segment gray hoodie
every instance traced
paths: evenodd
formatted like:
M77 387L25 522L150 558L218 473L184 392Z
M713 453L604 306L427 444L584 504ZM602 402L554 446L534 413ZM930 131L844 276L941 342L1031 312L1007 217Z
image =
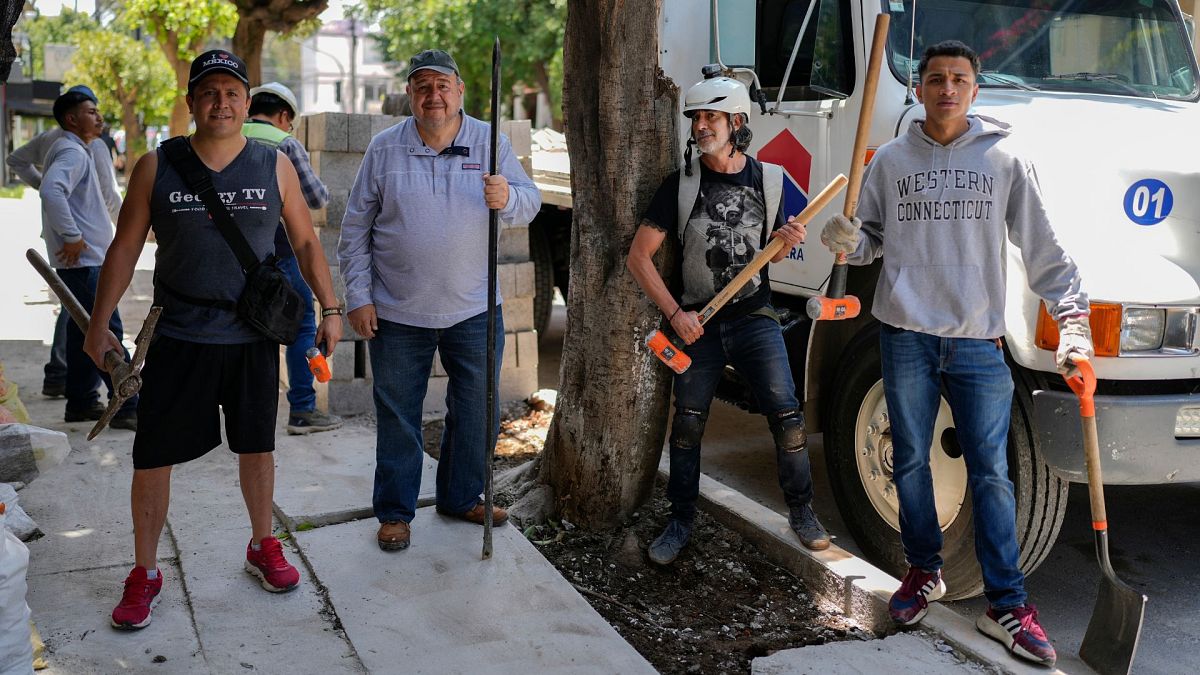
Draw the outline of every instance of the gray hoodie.
M1050 315L1055 318L1088 313L1089 304L1074 263L1057 242L1047 217L1033 166L1007 150L1008 125L983 116L969 116L969 131L945 146L926 136L920 119L912 122L906 133L878 149L866 171L857 215L863 223L860 245L848 261L862 266L884 256L872 312L881 323L937 336L991 339L1005 335L1006 239L1020 249L1031 289L1046 301Z

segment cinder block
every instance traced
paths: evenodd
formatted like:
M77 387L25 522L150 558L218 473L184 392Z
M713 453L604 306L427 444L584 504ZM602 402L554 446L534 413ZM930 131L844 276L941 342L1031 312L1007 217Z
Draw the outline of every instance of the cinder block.
M356 360L356 349L357 341L343 341L339 342L333 354L327 356L327 361L332 371L332 380L347 381L354 379L364 379L354 377ZM372 372L370 363L369 354L364 345L363 359L363 365L365 373L365 379L372 379ZM348 327L348 323L344 322L344 326Z
M534 266L532 262L526 262L502 264L498 266L498 277L502 296L505 300L526 297L533 297L535 293L535 287Z
M312 210L314 225L339 230L344 217L349 195L350 185L337 187L329 187L329 200L325 206L320 209Z
M372 138L381 132L403 121L407 117L384 115L371 115L371 134Z
M338 415L356 415L374 411L373 386L372 379L356 379L347 381L339 380L332 380L325 385L327 389L326 396L329 412Z
M308 117L307 128L307 147L310 152L323 151L348 152L349 128L349 122L348 115L341 113L321 113Z
M530 259L529 250L529 231L527 226L519 227L505 227L500 230L498 242L498 258L500 262L523 262Z
M517 348L517 363L519 367L523 367L533 366L536 371L538 361L538 352L537 333L533 330L520 332L515 335Z
M317 227L318 238L322 246L327 261L331 268L331 273L335 275L339 272L333 268L339 265L337 254L338 245L340 238L340 229L335 227L325 226Z
M364 153L372 137L372 115L364 114L352 114L348 116L349 123L348 128L348 143L347 148L349 152Z
M513 401L524 400L538 389L537 368L535 364L532 366L523 366L513 369L502 370L499 391L499 399L502 404Z
M310 152L311 162L315 172L330 190L331 194L336 190L349 190L352 186L362 161L362 153L322 151Z
M307 136L307 131L308 125L307 121L310 116L302 115L294 123L292 132L292 136L298 140L302 146L308 149Z
M512 333L505 333L504 347L501 366L502 370L510 366L514 366L519 365L517 361L517 341Z
M423 412L425 415L436 414L443 414L447 411L445 401L448 383L448 378L444 377L432 377L428 382L426 394L423 403Z
M532 297L520 298L510 298L506 296L503 303L504 324L507 332L518 332L532 330L534 326L533 307L534 302Z

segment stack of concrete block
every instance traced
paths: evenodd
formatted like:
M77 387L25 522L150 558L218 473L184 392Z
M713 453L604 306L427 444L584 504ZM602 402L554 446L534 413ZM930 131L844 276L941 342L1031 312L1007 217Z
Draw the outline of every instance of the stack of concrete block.
M337 264L337 243L349 193L369 142L376 135L404 118L381 115L330 113L301 116L294 133L309 151L314 170L329 189L330 201L326 207L311 213L331 269L338 298L345 300L344 287ZM533 322L534 268L529 259L529 238L527 225L503 227L500 238L498 275L501 295L504 300L505 343L500 384L500 401L522 400L537 389L537 337ZM353 332L347 321L343 342L331 358L333 378L327 385L318 385L318 405L340 416L373 412L371 371L363 338ZM447 377L436 356L424 405L425 413L430 416L444 413ZM531 175L529 121L505 123L500 130L512 139L514 149L526 170Z

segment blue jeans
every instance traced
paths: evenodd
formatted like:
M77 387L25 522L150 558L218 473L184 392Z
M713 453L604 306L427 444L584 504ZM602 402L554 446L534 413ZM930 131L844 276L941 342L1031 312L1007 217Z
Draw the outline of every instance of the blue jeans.
M316 409L316 395L313 385L314 378L309 368L305 352L314 345L316 330L315 310L312 293L301 275L296 257L289 256L278 261L278 267L288 278L292 286L301 297L301 305L304 311L296 341L285 348L285 359L288 375L289 388L287 394L291 413L310 412Z
M944 338L883 325L881 329L882 373L891 426L894 473L900 507L901 538L908 564L927 570L941 569L943 540L936 510L929 460L933 431L943 385L951 408L957 436L966 463L974 516L975 548L989 602L995 609L1009 609L1025 603L1024 576L1019 566L1014 489L1007 470L1007 440L1013 393L1012 376L998 342L984 339Z
M83 350L84 334L73 320L68 320L66 327L66 357L67 367L66 390L66 410L76 412L85 411L99 402L98 386L103 380L111 400L113 388L108 374L100 370ZM94 305L100 270L100 266L56 269L60 278L86 311L90 314ZM118 312L115 308L109 323L109 328L119 340L123 340L123 326ZM118 411L117 416L132 415L136 410L139 397L135 395L126 401ZM122 348L124 359L129 360L129 353Z
M59 384L65 386L67 374L66 353L66 341L67 323L72 321L66 308L62 307L56 321L52 341L51 355L44 368L44 384Z
M774 421L781 412L796 411L803 424L780 324L768 316L750 315L744 317L706 325L702 337L684 349L693 361L689 369L674 378L675 413L670 442L670 475L667 488L673 518L689 524L694 518L699 491L700 465L700 440L711 402L726 366L731 363L748 382L758 405L775 433ZM776 451L780 486L789 508L801 507L811 502L813 490L808 450L787 451L776 442Z
M377 457L373 501L374 515L382 522L413 520L420 489L424 452L421 418L435 350L449 379L445 402L447 409L436 478L436 499L440 510L459 514L474 508L484 487L487 445L494 443L499 431L499 398L497 394L493 429L485 430L486 394L487 315L486 311L445 329L420 328L379 319L375 337L369 341L377 421ZM504 343L503 315L497 307L496 360L496 381L498 386Z

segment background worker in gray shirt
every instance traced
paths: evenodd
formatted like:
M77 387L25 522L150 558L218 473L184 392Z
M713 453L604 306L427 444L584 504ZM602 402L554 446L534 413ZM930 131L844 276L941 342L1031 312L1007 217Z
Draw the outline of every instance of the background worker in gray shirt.
M12 152L5 162L22 181L35 189L39 189L42 181L42 172L50 147L66 133L59 126L40 134ZM55 397L64 395L66 390L66 326L70 319L64 309L59 315L55 327L51 355L45 367L43 386L43 395ZM103 140L98 138L87 145L94 161L100 188L111 220L115 225L122 203L110 149ZM76 85L67 91L82 93L98 105L99 101L92 90L84 85Z
M52 110L64 134L51 145L47 153L39 192L42 200L43 232L49 259L63 281L86 311L92 312L100 270L114 231L101 190L99 176L88 145L99 138L104 123L93 98L80 91L68 91L56 99ZM106 407L100 403L97 388L102 378L112 396L112 385L107 373L102 372L83 351L83 333L74 322L68 322L66 330L66 359L67 365L65 422L99 420ZM114 428L136 430L136 396L125 402L109 425ZM123 334L119 313L114 312L108 326L118 338Z
M435 349L448 376L447 413L437 476L437 511L482 525L485 512L479 497L484 485L485 442L497 436L499 428L485 429L488 244L489 208L496 208L504 225L529 223L540 208L540 196L514 155L507 137L499 136L498 175L487 177L490 125L462 113L464 87L455 61L443 50L427 50L410 59L407 91L412 103L412 117L376 136L370 143L352 189L341 228L338 255L345 284L350 324L369 341L378 426L373 508L381 524L376 541L383 550L401 550L409 545L409 522L414 518L423 462L422 408ZM503 320L497 321L496 353L503 354ZM503 509L493 507L493 523L502 524L508 516Z

